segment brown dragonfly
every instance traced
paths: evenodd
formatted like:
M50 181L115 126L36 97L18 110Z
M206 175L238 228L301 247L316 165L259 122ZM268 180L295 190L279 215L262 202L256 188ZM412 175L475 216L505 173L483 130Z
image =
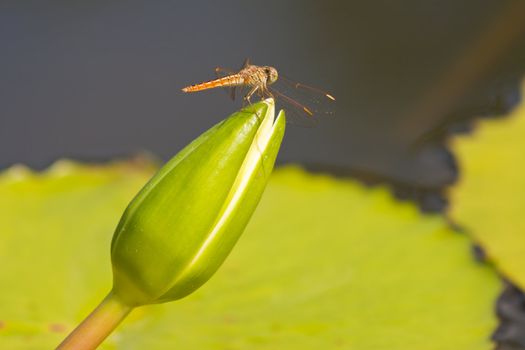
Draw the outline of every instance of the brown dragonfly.
M278 71L274 67L254 65L247 59L240 70L237 72L224 68L218 67L214 70L219 77L217 79L185 87L182 91L188 93L200 91L220 87L229 89L230 97L235 100L236 90L247 90L243 97L244 103L251 104L251 99L255 94L262 99L272 97L283 103L291 108L292 113L312 118L314 115L323 114L332 114L329 112L331 105L336 100L332 95L313 87L300 83L296 83L285 77L279 75ZM288 86L287 94L278 90L272 85L279 80L282 81Z

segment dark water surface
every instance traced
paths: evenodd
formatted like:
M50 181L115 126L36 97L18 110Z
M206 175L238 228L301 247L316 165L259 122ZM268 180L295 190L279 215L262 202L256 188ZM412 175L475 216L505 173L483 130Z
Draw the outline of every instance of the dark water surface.
M518 82L525 70L525 1L263 1L155 1L1 1L0 6L0 169L18 162L41 168L62 157L99 160L146 150L167 159L202 132L238 108L220 90L186 95L179 90L185 85L213 78L215 66L238 67L247 56L255 63L272 65L296 80L323 88L337 97L337 117L323 120L313 129L289 126L279 161L329 165L381 174L408 182L431 186L452 181L455 175L452 158L438 147L412 148L421 138L447 120L502 111L516 101Z

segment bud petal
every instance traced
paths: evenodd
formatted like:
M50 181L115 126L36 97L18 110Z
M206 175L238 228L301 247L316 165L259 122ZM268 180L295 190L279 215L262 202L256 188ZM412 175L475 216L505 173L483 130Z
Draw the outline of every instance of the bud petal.
M260 199L274 164L285 131L285 117L282 111L274 122L274 100L267 99L234 114L200 136L168 162L146 185L128 206L115 232L111 247L114 281L113 291L119 299L132 306L164 302L179 299L191 293L208 280L224 261L246 226Z

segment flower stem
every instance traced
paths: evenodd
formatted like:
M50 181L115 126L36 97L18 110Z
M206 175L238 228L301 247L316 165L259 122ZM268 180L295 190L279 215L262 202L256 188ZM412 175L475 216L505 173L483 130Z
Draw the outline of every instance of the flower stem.
M111 292L110 292L91 314L69 334L57 348L57 350L89 350L96 349L103 341L121 322L130 312L134 308L123 303Z

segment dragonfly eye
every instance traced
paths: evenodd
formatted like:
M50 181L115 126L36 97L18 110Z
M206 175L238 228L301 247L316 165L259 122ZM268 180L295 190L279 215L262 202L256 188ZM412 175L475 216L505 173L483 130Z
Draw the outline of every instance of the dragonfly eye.
M264 70L268 83L270 83L270 84L276 81L277 79L277 72L274 68L270 67L265 67Z

